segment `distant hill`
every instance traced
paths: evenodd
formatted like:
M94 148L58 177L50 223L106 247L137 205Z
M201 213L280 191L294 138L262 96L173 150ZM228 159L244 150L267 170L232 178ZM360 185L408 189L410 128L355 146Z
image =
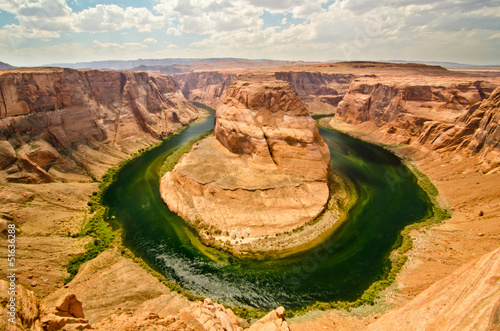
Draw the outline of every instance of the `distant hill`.
M496 69L500 69L500 65L475 65L459 63L452 62L434 61L410 61L395 60L391 60L386 62L399 63L416 63L430 65L435 65L443 67L447 69Z
M128 70L132 69L137 70L140 66L152 67L157 70L161 67L180 65L189 65L197 63L213 64L214 63L235 62L240 63L245 62L249 64L261 63L262 64L271 64L274 66L279 66L292 64L297 62L283 61L263 59L250 59L228 58L168 58L164 59L142 59L126 61L116 60L87 62L67 63L55 63L47 65L52 66L77 69L100 69L123 70ZM147 68L142 67L143 70Z
M0 70L11 69L15 68L15 67L8 64L0 61Z

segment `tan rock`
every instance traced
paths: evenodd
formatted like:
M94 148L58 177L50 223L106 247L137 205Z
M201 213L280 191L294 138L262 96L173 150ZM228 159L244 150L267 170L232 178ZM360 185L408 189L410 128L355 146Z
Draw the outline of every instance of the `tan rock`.
M18 153L29 159L40 167L47 172L50 168L61 156L54 147L44 140L38 140L24 145L19 149Z
M56 304L57 314L61 316L71 316L77 318L85 318L83 310L82 302L77 299L75 294L69 294L60 299Z
M11 165L11 164L15 162L16 158L16 153L14 149L11 144L7 141L0 141L0 170L4 169Z
M368 330L489 330L493 330L499 326L498 317L498 308L500 300L500 249L497 249L460 268L450 275L432 285L403 307L384 315L374 323L368 326Z
M21 329L34 327L35 323L39 316L39 302L37 297L34 292L28 290L21 285L14 285L15 289L16 325ZM2 324L7 322L8 313L11 307L9 305L11 298L9 292L12 292L10 283L4 280L0 280L0 310L2 313L2 321L0 322L0 326L5 326L8 324Z
M1 71L0 76L0 88L5 99L0 104L0 140L15 135L16 148L25 153L25 158L31 161L45 171L53 167L62 172L78 172L83 173L90 170L94 177L100 177L106 169L97 169L96 163L107 168L160 138L171 135L180 127L188 124L199 116L201 111L187 102L174 79L165 75L149 75L145 73L87 70L82 71L57 68L35 68L12 71ZM12 150L5 150L6 145L2 142L0 153L8 153L9 159L2 160L1 169L12 162ZM30 177L11 174L13 181L24 181ZM28 169L27 173L36 173L35 169ZM33 148L26 143L41 145ZM64 149L64 157L57 154Z
M285 310L283 306L281 306L277 308L276 311L278 317L280 318L284 318L285 312Z
M316 124L288 84L281 82L237 82L227 89L226 94L217 110L214 135L198 143L193 150L182 158L173 171L165 175L161 181L161 194L170 209L188 220L194 226L202 230L205 223L223 232L251 238L287 231L304 224L315 218L323 211L329 195L327 177L330 164L328 148L319 135Z
M90 328L87 320L80 318L68 317L58 316L53 314L49 314L42 317L40 321L43 330L48 331L56 331L60 330L64 328L66 329L68 324L76 324L75 327L79 327L79 329L83 329Z

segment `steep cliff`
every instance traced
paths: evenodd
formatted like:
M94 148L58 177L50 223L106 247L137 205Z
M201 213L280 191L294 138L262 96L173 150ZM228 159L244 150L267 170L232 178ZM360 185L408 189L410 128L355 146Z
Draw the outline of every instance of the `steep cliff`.
M289 84L279 81L261 83L237 81L228 88L217 109L214 135L195 145L192 151L183 157L173 170L163 177L161 183L161 194L170 209L189 221L196 228L204 230L199 232L203 239L205 231L220 235L220 240L237 243L236 237L247 237L247 243L266 236L288 231L301 226L317 217L324 209L329 196L327 180L330 163L329 151L319 134L316 124L300 100L293 92Z
M302 100L306 103L309 110L312 114L321 113L333 113L338 104L348 92L350 84L356 78L355 74L331 73L299 71L279 71L275 73L276 79L286 81L290 83L295 91Z
M375 79L358 79L352 83L348 93L339 104L336 115L337 119L353 124L369 122L390 134L403 137L406 142L413 141L425 131L430 123L442 123L443 125L453 123L466 113L474 105L490 95L497 85L488 82L461 80L444 77L445 78L425 81L425 77L408 83L398 82L380 82Z
M462 150L474 155L479 155L483 163L483 171L487 172L499 166L500 166L500 88L497 88L488 98L471 106L467 112L452 123L443 123L435 121L429 121L424 124L424 131L419 138L418 142L421 144L427 144L432 148L438 150Z
M158 139L172 134L180 127L188 124L198 116L199 110L187 102L174 79L168 76L158 76L141 73L87 70L83 71L55 68L9 70L0 73L0 140L6 141L17 150L17 161L13 166L11 160L1 165L7 180L28 182L51 181L59 173L88 173L98 178L106 168ZM4 142L2 146L3 153L7 153L10 149Z
M176 74L175 77L178 81L184 96L189 100L201 102L214 107L216 106L218 100L229 85L235 80L237 75L233 73L213 71L206 71L204 72L194 72L190 73Z
M277 80L286 81L290 83L294 91L305 104L311 114L333 113L337 105L348 91L351 81L357 77L353 74L333 73L324 73L316 71L285 71L263 70L252 72L224 70L218 71L207 71L175 74L175 78L178 80L182 90L187 99L202 102L215 107L219 99L230 84L237 79L242 80L255 79L255 77L259 77L261 81L272 81Z

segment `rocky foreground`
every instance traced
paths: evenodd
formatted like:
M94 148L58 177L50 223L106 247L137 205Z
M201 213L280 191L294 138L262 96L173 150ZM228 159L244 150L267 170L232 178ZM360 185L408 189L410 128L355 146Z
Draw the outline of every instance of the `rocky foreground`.
M243 244L248 251L265 249L258 246L258 239L290 231L314 220L325 208L329 197L328 176L330 161L329 150L319 134L316 124L299 98L293 93L289 84L281 81L263 82L237 81L228 88L217 109L213 136L203 140L193 147L192 151L183 157L174 169L163 177L161 183L161 194L170 209L186 219L206 241L214 239L225 245ZM266 250L283 250L283 245Z

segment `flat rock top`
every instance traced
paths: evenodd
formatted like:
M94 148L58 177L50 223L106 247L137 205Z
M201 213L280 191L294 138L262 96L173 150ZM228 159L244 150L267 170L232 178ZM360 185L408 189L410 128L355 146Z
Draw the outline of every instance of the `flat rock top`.
M251 157L247 155L231 153L212 136L211 136L197 143L190 153L185 155L180 162L179 167L183 176L189 177L203 185L215 182L223 189L232 190L238 189L255 190L264 190L279 187L299 185L305 180L296 176L282 174L275 165L258 165L252 162Z

